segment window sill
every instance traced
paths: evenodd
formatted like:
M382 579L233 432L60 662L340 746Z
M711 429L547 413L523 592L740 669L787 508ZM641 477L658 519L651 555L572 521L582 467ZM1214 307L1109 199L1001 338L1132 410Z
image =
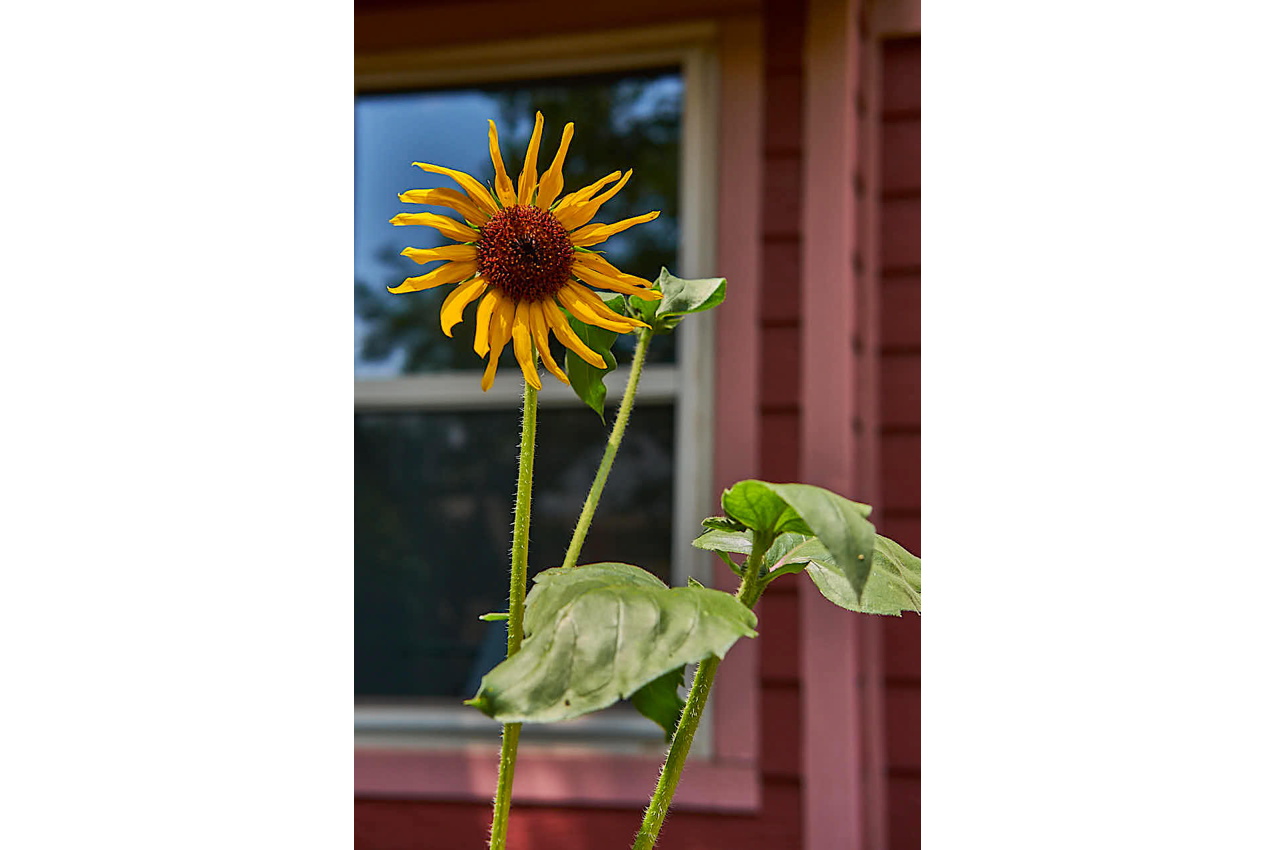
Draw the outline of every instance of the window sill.
M457 712L454 707L368 705L355 707L355 796L462 801L488 801L496 784L500 725L474 711ZM552 725L529 724L523 727L514 797L518 802L594 806L645 806L657 778L666 747L659 729L627 706L619 706L571 721ZM705 811L755 812L760 804L760 779L751 760L727 760L696 757L694 750L678 790L678 806Z
M515 802L578 806L644 806L655 784L663 755L632 755L581 751L577 748L528 744L520 748L513 798ZM465 801L489 801L496 786L498 749L488 744L449 750L378 749L355 747L355 796ZM721 812L755 812L761 807L760 776L752 764L689 759L677 793L678 809Z

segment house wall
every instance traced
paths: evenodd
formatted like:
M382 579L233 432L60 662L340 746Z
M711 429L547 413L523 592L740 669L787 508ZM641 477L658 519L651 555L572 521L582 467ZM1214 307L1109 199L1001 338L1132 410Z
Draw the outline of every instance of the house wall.
M881 533L921 555L921 396L921 257L920 253L921 143L921 49L919 36L880 41L879 152L879 203L880 320L878 340L879 388L880 502L875 516ZM910 616L899 619L882 617L885 705L888 832L890 850L920 848L920 719L921 705L920 618Z
M731 288L736 305L747 304L756 374L753 456L741 465L768 481L806 480L803 416L803 320L812 305L803 304L803 244L808 132L807 20L810 0L654 0L640 4L578 4L420 0L379 0L356 3L356 50L366 53L497 40L701 20L762 23L760 270L754 293ZM853 107L868 137L850 190L857 199L856 227L845 238L862 249L854 269L866 309L856 312L856 363L869 396L855 396L865 486L873 495L847 493L878 504L874 519L882 532L919 553L920 519L919 284L919 38L878 41L859 4L855 3L858 47L866 63ZM667 822L659 846L668 850L797 850L809 842L808 751L817 729L806 728L812 689L802 667L804 600L795 579L774 584L759 605L760 635L754 647L759 724L760 809L747 814L676 810ZM877 825L861 831L856 847L919 848L920 665L918 617L874 619L854 635L866 708L860 718L873 726L858 744L865 781L838 816L867 807ZM487 801L461 802L363 798L355 800L355 845L366 850L485 848L491 808ZM563 850L628 847L641 815L638 807L576 807L522 804L512 810L509 846L514 850Z

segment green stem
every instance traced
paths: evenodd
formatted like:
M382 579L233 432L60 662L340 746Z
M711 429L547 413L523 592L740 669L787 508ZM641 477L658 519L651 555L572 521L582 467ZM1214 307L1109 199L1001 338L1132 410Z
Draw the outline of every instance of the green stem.
M662 825L671 805L721 659L711 655L699 664L658 780L633 845L633 850L652 850L658 838ZM772 541L755 540L753 550L745 566L743 579L735 596L750 609L755 605L765 587L761 570L762 557Z
M642 370L653 334L650 329L640 329L638 333L638 339L626 388L603 455L592 485L580 514L562 566L574 567L577 563L581 550L629 420Z
M527 574L529 529L536 429L538 392L534 387L525 383L518 477L515 506L510 578L507 657L513 656L520 648L522 643ZM522 724L503 725L497 789L494 801L490 845L491 850L504 850L506 842L515 763Z

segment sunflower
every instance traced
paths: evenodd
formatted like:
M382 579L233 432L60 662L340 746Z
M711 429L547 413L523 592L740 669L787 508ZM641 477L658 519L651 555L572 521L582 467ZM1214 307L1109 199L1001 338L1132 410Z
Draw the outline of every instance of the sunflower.
M565 383L569 381L548 350L549 331L568 349L598 368L605 368L604 360L581 340L568 323L567 313L586 324L624 334L647 324L612 311L590 287L655 300L661 297L648 280L624 273L607 261L594 247L619 232L659 217L658 210L610 224L590 223L604 203L625 185L633 172L615 172L582 189L561 197L563 163L575 128L571 122L565 126L558 150L547 172L538 179L537 164L544 117L538 112L516 189L503 164L495 122L489 121L489 149L495 169L494 192L467 173L427 163L412 163L424 171L452 177L463 191L448 189L411 190L398 196L402 202L446 206L458 212L465 222L432 213L399 213L390 222L395 225L431 226L457 243L429 249L406 248L402 254L421 264L442 260L441 266L389 289L392 294L412 292L454 284L439 310L442 330L449 338L467 306L477 300L474 351L489 360L481 382L484 392L491 387L500 355L510 340L526 382L540 390L536 352L549 372Z

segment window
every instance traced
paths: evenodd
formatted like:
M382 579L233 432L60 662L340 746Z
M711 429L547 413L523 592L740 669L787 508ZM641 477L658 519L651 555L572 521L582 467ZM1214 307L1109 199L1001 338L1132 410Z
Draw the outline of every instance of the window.
M686 276L708 273L704 177L688 166L708 150L696 112L704 107L703 76L693 62L648 59L644 67L446 88L406 85L367 87L356 96L355 241L355 741L373 744L435 745L497 738L497 724L457 704L475 692L479 678L504 656L504 624L478 621L479 614L506 609L510 514L515 477L521 383L509 351L491 390L484 395L477 384L483 361L472 353L472 307L452 340L439 333L437 316L442 290L392 296L384 290L421 269L398 254L404 246L431 247L432 229L390 226L388 219L407 208L396 197L405 189L452 185L411 166L412 161L431 161L490 180L485 120L496 119L507 164L520 163L536 109L547 117L542 170L566 121L577 122L565 176L568 191L614 170L634 168L634 180L604 210L605 221L660 208L661 219L608 241L612 260L628 271L653 279L663 264ZM696 320L653 346L629 430L580 562L624 557L675 583L712 576L708 560L687 545L709 505L709 446L697 442L695 423L708 417L710 323ZM564 386L549 377L542 393L529 566L532 574L561 560L608 433L613 408L605 425ZM659 747L660 731L623 705L569 724L525 728L529 740L605 739L615 746ZM607 381L611 397L619 400L633 337L622 337L616 351L621 367Z

